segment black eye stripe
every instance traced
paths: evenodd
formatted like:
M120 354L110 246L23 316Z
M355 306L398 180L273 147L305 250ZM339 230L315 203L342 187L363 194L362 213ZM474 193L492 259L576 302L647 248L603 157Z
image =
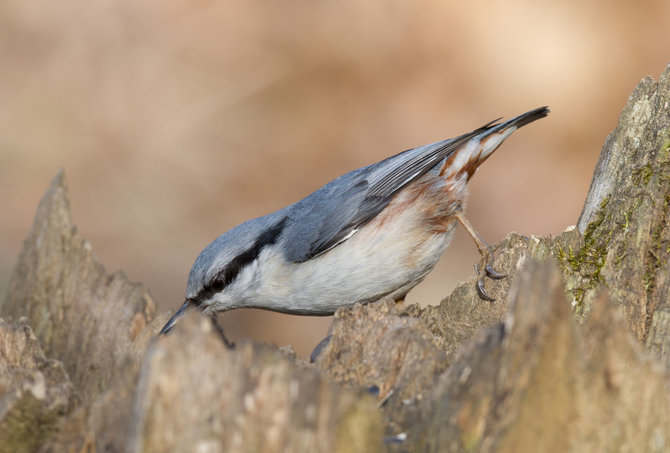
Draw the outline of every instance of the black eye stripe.
M216 293L221 291L228 285L238 276L242 269L254 261L260 254L265 247L272 245L276 243L284 228L287 218L283 217L277 224L267 230L257 238L253 245L234 258L209 282L200 290L194 300L195 305L198 306L205 300L210 298Z

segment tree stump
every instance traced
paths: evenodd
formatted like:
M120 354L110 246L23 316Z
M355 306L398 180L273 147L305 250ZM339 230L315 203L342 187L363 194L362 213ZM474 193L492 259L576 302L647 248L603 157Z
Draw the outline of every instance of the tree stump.
M475 289L475 277L459 286L436 307L400 306L388 301L341 309L335 315L329 336L306 364L288 350L246 342L228 350L208 320L193 312L168 337L155 336L169 314L158 315L146 287L129 282L122 273L108 275L93 253L91 245L77 234L71 219L63 172L58 173L38 208L35 223L25 243L0 313L0 452L158 451L251 452L471 451L489 452L544 451L668 451L670 447L670 301L670 230L667 219L670 208L670 66L657 82L647 77L635 89L604 145L579 222L557 237L525 237L511 232L499 245L498 267L510 276L486 289L498 302L481 302Z

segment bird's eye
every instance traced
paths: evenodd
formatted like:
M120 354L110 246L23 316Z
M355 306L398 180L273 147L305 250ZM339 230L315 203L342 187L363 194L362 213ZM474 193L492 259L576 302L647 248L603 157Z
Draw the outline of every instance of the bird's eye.
M217 278L212 281L211 286L213 290L218 292L219 291L223 290L224 286L225 286L224 283L223 279L219 278Z

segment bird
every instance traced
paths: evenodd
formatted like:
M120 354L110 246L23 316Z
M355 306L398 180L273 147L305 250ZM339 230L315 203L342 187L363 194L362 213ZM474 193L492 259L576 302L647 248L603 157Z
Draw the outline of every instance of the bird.
M237 308L257 308L298 315L332 315L338 308L390 298L399 301L427 276L447 249L458 223L462 225L473 239L482 258L475 270L479 276L476 287L481 299L494 302L484 289L485 278L500 279L507 275L493 271L494 255L492 249L476 231L464 215L468 183L481 164L517 129L546 116L550 110L545 105L503 122L499 118L463 135L408 150L340 176L299 201L275 212L244 222L219 236L201 251L189 273L185 302L159 332L165 335L192 306L211 316Z

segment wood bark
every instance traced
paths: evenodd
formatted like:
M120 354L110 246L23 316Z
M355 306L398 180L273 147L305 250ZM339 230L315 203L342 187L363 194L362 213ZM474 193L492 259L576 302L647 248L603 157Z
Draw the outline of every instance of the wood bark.
M90 244L80 237L72 224L63 173L58 174L41 202L0 312L0 452L158 451L315 451L319 452L402 451L576 451L668 451L670 447L670 301L670 230L667 217L670 207L670 66L657 82L648 77L637 86L621 114L618 126L605 142L579 222L557 237L526 237L511 233L500 243L496 267L510 275L504 280L487 282L487 292L498 300L494 303L482 302L475 289L475 277L461 284L436 307L401 306L388 301L338 310L328 336L309 364L273 346L245 343L228 350L209 321L195 313L180 322L169 337L155 337L169 314L157 315L147 288L129 282L121 272L110 276L96 259Z

